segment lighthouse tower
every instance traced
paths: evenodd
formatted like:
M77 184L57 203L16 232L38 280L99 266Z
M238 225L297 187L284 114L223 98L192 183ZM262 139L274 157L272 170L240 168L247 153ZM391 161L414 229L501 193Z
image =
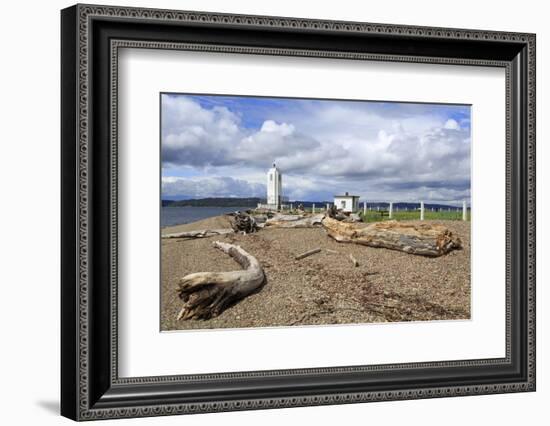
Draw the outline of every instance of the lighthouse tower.
M279 169L277 168L274 162L273 165L269 170L267 174L267 203L271 209L280 209L282 201L282 175Z

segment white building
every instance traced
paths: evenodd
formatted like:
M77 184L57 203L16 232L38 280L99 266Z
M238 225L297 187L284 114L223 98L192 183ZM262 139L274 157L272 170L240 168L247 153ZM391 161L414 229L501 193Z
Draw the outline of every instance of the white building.
M267 204L259 204L258 207L261 208L265 208L275 210L281 209L283 199L282 192L282 174L278 168L277 168L275 163L273 163L273 167L268 170L267 175L267 196L266 198Z
M354 195L350 195L347 191L344 195L334 195L334 204L336 208L345 212L356 212L359 208L359 196Z

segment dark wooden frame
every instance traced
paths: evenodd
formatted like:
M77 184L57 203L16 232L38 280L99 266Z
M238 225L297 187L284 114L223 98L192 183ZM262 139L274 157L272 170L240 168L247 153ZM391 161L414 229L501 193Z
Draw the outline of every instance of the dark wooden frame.
M71 419L80 420L360 402L525 391L535 391L535 35L531 34L252 16L81 5L76 5L61 12L62 47L62 145L62 274L61 297L62 342L61 413ZM316 56L348 59L494 66L506 68L507 138L506 181L507 201L506 222L507 338L506 358L371 366L329 366L320 369L284 370L187 376L119 378L117 371L117 289L116 285L117 233L116 109L117 67L117 48L124 47L171 49L214 50L248 54Z

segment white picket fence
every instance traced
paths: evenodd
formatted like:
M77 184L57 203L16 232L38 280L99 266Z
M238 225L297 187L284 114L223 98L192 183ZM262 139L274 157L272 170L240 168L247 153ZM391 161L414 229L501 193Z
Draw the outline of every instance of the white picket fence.
M462 207L449 207L445 209L439 211L454 212L458 213L462 212L462 221L468 221L468 209L466 201L463 200ZM425 212L426 210L424 201L418 201L420 208L414 208L404 207L404 211L418 211L420 220L425 220ZM373 204L377 204L376 207L370 206L367 202L363 202L363 206L362 210L364 215L366 215L368 211L374 211L372 210L380 211L380 203L371 203ZM399 209L396 205L394 209L394 202L387 202L388 206L387 215L390 219L394 217L394 211L398 213ZM323 211L323 207L316 208L316 204L312 204L311 210L313 214ZM290 211L294 211L294 203L291 203L286 206ZM326 203L325 209L327 210L331 209L332 203ZM435 208L431 207L429 211L433 212ZM412 204L414 203L407 202L407 204Z
M446 211L451 213L452 209L457 209L455 210L458 214L462 210L462 220L467 222L468 214L468 209L466 201L463 201L462 208L456 207L457 208L448 207ZM419 201L420 207L421 208L413 210L419 210L420 220L425 220L425 208L424 201ZM391 219L394 215L394 208L393 206L394 202L388 202L388 217ZM368 206L368 202L363 202L363 214L366 215L368 210L369 211L373 209ZM379 203L376 203L376 211L380 211ZM327 202L326 207L327 211L330 208L331 204ZM409 211L409 208L405 206L404 211ZM395 212L400 211L396 205ZM434 212L434 207L430 208L431 212ZM315 206L313 206L313 213L315 210Z

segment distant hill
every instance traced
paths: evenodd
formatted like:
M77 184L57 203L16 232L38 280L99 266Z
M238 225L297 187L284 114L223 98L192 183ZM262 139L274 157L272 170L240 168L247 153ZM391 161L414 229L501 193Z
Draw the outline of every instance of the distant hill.
M452 209L461 209L463 205L451 205L425 202L424 205L425 209L443 210ZM393 202L393 208L396 209L401 210L405 209L409 210L420 209L420 203L400 202ZM383 209L389 209L389 202L368 202L367 200L367 205L370 209L374 209L378 208ZM363 202L360 202L360 208L363 209Z
M185 206L200 207L256 207L263 199L256 197L239 198L227 197L225 198L207 198L197 199L175 200L162 200L162 207L181 207Z
M180 207L184 206L201 207L248 207L252 208L256 207L258 203L265 203L265 199L257 197L236 198L234 197L223 197L217 198L212 197L208 198L177 200L162 200L162 207ZM295 207L301 204L307 208L311 208L314 203L317 208L322 208L328 203L332 204L334 201L318 201L314 202L308 201L288 201L284 204L291 204ZM425 208L437 210L456 209L461 209L461 206L452 206L443 204L431 203L425 203ZM419 209L419 203L395 202L393 208L399 210L407 209L408 210ZM385 202L367 202L369 209L385 209L389 208L389 203ZM363 209L363 202L360 202L360 209Z

